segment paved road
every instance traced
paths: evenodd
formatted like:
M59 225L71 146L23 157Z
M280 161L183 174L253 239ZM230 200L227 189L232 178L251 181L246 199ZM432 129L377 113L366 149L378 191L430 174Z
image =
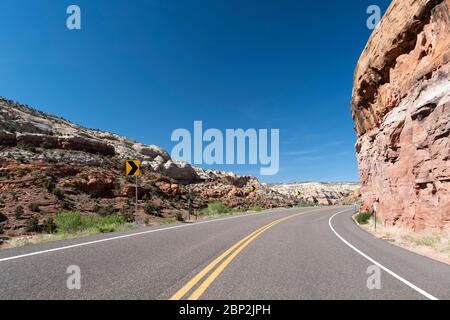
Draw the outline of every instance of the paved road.
M206 222L145 229L133 232L94 236L86 238L0 251L0 299L245 299L450 299L450 267L446 265L407 251L375 238L355 225L351 219L352 207L329 207L325 208L279 210L263 213L218 219ZM69 265L79 266L81 271L81 290L67 290L66 282L69 276L66 272ZM367 289L367 268L377 264L381 271L381 289Z

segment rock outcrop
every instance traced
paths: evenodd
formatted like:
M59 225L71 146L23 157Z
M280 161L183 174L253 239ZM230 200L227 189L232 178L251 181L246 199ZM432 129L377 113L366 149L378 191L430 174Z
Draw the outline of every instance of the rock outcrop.
M370 38L358 62L354 77L354 86L351 107L358 138L356 148L359 165L362 199L362 210L372 211L375 204L379 217L388 225L395 225L414 230L431 229L442 232L450 232L450 143L449 139L450 127L450 0L394 0L381 22Z
M240 177L233 173L197 168L187 163L174 159L163 149L156 146L142 144L112 133L83 128L57 117L5 99L0 100L0 241L3 235L16 236L28 233L27 226L32 219L36 219L42 227L60 211L78 211L83 214L96 213L103 215L115 213L123 215L127 220L132 219L151 222L161 218L173 218L182 215L186 215L191 205L194 210L205 208L210 201L219 201L233 208L248 209L254 207L268 208L293 206L295 201L264 186L255 177ZM138 190L139 200L138 213L134 209L135 186L134 180L124 176L125 159L139 159L142 163L142 167ZM258 185L257 192L250 193L251 185Z
M355 183L329 183L307 182L303 182L301 183L277 184L269 186L275 191L307 204L332 205L340 204L344 202L353 202L358 200L359 196L358 192L359 188L359 184Z

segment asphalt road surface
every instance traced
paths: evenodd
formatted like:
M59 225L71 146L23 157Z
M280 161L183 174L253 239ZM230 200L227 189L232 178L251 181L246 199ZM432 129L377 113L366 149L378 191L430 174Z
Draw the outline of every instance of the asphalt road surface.
M358 227L351 218L353 207L327 207L281 210L216 219L203 222L148 228L133 232L106 234L0 251L0 299L258 299L450 299L450 266L410 252L378 239ZM68 289L67 280L72 275L67 273L69 266L79 266L81 289ZM368 289L368 278L370 284L379 283L379 289ZM380 273L380 282L374 281L378 269Z

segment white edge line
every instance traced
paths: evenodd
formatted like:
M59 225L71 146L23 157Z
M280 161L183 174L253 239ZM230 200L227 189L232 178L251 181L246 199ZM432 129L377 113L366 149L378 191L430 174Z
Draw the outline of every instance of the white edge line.
M93 241L80 243L46 250L33 252L25 254L8 257L0 259L0 262L4 262L37 255L58 251L79 247L100 243L115 240L133 237L158 232L185 227L190 227L198 225L203 224L238 218L251 216L256 215L261 215L260 211L255 213L252 213L229 217L221 218L198 222L193 224L188 224L162 228L140 232L128 234L120 236L107 238ZM274 210L266 212L266 214L270 214L275 213L286 210L294 210L299 208L289 208L283 209ZM309 213L315 211L314 209L302 213ZM75 238L71 240L77 240Z
M376 265L389 274L398 280L402 282L414 290L431 300L440 300L429 293L413 284L407 280L403 278L378 262L373 259L354 246L346 240L339 234L336 231L333 227L331 222L334 217L339 214L349 210L345 210L336 213L330 217L329 222L329 226L336 236L348 246L352 249L371 262Z

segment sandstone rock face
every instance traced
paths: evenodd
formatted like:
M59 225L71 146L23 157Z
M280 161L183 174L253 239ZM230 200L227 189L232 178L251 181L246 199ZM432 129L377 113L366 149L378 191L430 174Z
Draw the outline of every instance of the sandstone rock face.
M39 155L32 155L22 152L8 150L0 153L0 156L9 156L15 158L23 156L31 160L69 161L70 163L84 165L88 162L98 164L103 161L94 155L111 156L117 156L123 159L140 159L144 167L178 180L188 183L201 180L192 166L187 163L180 162L172 159L167 151L157 146L151 145L146 145L112 133L85 128L76 125L66 120L28 107L0 97L0 147L13 146L19 146L23 149L37 148L42 149ZM87 156L78 156L81 154L62 152L55 152L55 150L78 151Z
M372 211L375 205L380 218L388 225L396 225L414 230L431 229L442 232L450 232L450 143L449 139L450 127L450 0L394 0L378 28L374 31L361 56L355 71L354 86L351 107L358 139L356 145L359 167L362 197L362 210Z

